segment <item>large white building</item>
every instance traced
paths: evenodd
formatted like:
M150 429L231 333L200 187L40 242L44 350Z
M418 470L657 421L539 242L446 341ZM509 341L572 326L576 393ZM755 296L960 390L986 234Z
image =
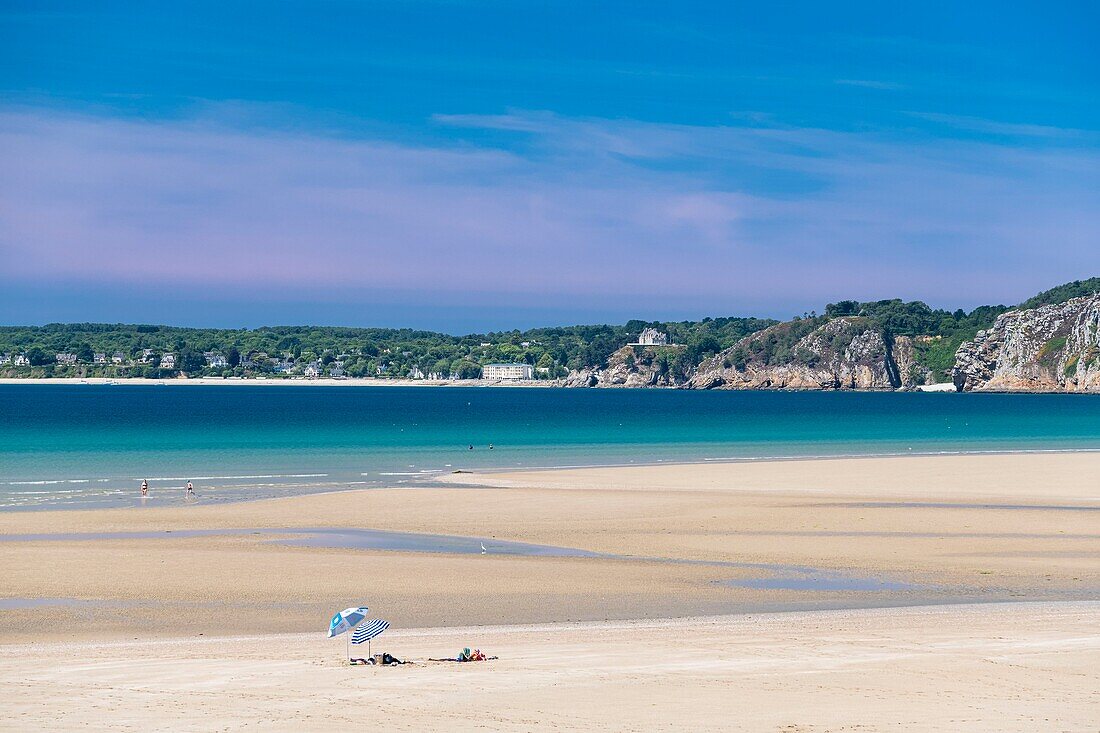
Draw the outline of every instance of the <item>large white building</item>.
M661 346L670 345L667 334L661 332L654 328L647 328L642 331L636 344L637 345Z
M533 366L523 363L512 363L510 364L491 364L485 365L482 369L482 378L488 380L530 380L534 378Z

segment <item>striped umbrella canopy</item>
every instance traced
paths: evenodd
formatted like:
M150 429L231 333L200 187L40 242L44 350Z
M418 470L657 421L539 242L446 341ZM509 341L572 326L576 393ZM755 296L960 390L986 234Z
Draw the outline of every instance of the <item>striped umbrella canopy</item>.
M332 638L350 630L362 621L368 615L368 607L351 607L335 614L330 621L330 627L328 633L328 638Z
M352 632L351 644L361 644L379 636L390 626L389 622L381 619L372 619L361 624Z

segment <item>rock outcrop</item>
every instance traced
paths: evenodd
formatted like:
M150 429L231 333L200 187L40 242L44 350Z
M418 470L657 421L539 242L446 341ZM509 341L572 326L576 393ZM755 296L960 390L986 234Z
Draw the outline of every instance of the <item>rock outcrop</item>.
M605 368L590 368L571 371L562 384L568 387L645 387L657 386L662 387L676 386L683 382L684 376L676 373L669 365L681 347L671 346L628 346L623 347L612 354Z
M881 330L873 326L868 319L859 317L842 317L826 321L811 319L782 323L751 335L702 363L684 387L694 389L893 389L913 385L913 345L907 337L900 337L890 344ZM894 352L902 356L900 366Z
M999 316L992 327L977 334L974 340L963 343L956 352L953 380L958 391L1034 391L1057 392L1100 392L1100 346L1097 341L1100 330L1100 293L1034 309L1009 311Z
M884 325L899 316L889 311L886 318L869 314L816 316L777 324L754 333L696 365L679 346L627 345L614 352L603 366L573 371L560 384L577 387L680 387L690 389L880 390L926 388L945 374L932 372L929 364L942 364L941 335L889 337ZM991 326L957 348L951 376L957 391L1100 392L1100 292L1052 304L1000 313ZM1071 283L1078 294L1092 281ZM1049 290L1031 302L1043 302L1040 298L1059 294ZM902 327L914 328L901 317Z

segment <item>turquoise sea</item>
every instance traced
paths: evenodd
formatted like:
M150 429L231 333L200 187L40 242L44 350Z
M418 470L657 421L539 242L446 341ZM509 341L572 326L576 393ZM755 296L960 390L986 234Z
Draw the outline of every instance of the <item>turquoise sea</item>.
M1100 450L1100 398L1076 395L1036 395L797 392L690 392L686 391L487 388L69 385L0 385L0 509L61 508L137 505L141 479L150 480L149 505L182 503L184 482L194 481L200 502L237 500L356 487L421 484L433 475L459 470L820 456L1035 450Z

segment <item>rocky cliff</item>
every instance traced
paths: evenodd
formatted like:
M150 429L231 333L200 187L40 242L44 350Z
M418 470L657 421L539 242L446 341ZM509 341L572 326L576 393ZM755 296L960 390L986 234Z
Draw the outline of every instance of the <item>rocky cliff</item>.
M912 343L908 337L899 337L891 342L868 319L859 317L842 317L829 320L818 318L782 323L746 337L732 347L703 362L684 386L693 389L754 389L765 388L788 389L893 389L913 385L916 368Z
M1100 346L1097 341L1100 330L1100 293L1026 310L1009 311L999 316L991 328L978 332L974 340L963 343L956 353L953 381L959 391L997 391L1100 392Z
M571 371L562 384L568 387L640 387L659 386L663 387L676 386L683 382L684 376L675 372L670 365L680 348L675 346L631 346L627 345L612 353L605 368L592 368Z

